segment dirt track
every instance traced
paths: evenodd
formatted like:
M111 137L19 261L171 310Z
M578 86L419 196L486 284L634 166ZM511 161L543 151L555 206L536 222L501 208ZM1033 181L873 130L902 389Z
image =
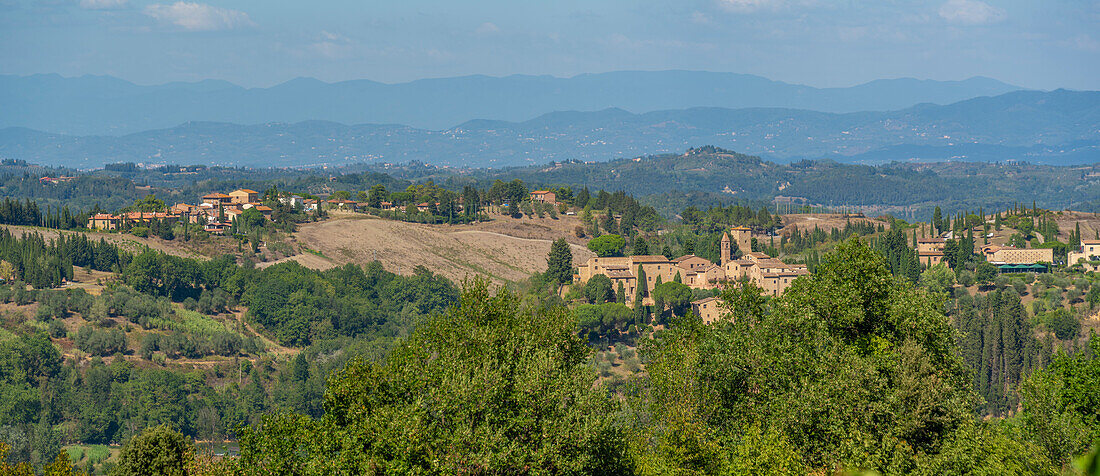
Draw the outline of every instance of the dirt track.
M294 236L298 242L325 255L302 254L291 258L313 268L322 268L349 263L363 264L377 259L389 270L408 276L418 264L458 282L477 275L488 277L497 284L521 281L536 272L544 271L551 241L564 236L573 241L579 241L565 233L571 224L562 220L504 220L477 225L450 226L444 225L426 225L371 218L348 218L331 220L303 225ZM581 245L571 243L575 264L595 255Z

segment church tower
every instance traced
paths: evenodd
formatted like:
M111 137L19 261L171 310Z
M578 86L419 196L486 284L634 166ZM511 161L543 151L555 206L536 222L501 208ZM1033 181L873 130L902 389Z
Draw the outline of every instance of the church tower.
M720 256L721 262L721 266L725 267L725 266L731 259L731 242L730 237L728 233L723 233L720 243L720 247L721 251Z

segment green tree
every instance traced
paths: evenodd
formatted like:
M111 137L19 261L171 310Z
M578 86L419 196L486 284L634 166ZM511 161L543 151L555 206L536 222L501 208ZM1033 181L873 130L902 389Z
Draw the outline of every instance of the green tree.
M572 282L573 273L572 254L570 247L564 238L560 238L552 243L548 256L547 261L548 268L546 274L548 280L563 284Z
M600 257L611 257L622 256L625 245L625 241L622 236L613 234L607 234L591 239L586 246Z
M381 203L388 200L389 195L385 186L381 184L378 184L371 187L367 195L367 201L369 206L373 208L381 208Z
M239 465L245 474L450 474L470 472L488 474L622 474L627 472L624 433L615 423L616 402L595 386L596 374L588 363L589 347L575 335L575 323L562 308L526 312L516 296L505 290L491 292L485 282L478 280L463 293L460 304L424 322L381 363L353 362L329 382L325 397L325 415L315 423L292 417L267 419L262 427L242 432Z
M615 297L614 289L610 279L606 275L598 274L589 279L585 284L584 291L586 299L591 303L596 304L601 304L605 302L614 301Z
M975 272L977 282L985 284L992 283L997 275L997 267L985 261L981 261L976 267Z
M134 437L122 448L117 465L111 474L122 476L134 476L145 475L156 476L165 475L169 476L186 475L188 466L195 458L195 449L192 440L166 426L162 425L144 430L141 434Z
M633 255L647 255L650 253L648 245L646 241L643 237L639 236L634 240L633 249Z
M656 313L663 314L668 309L674 316L683 316L690 308L692 297L691 289L686 285L672 281L655 285L653 292L655 302L661 302L662 306L657 306Z
M1074 456L1084 453L1091 443L1100 439L1100 415L1097 411L1100 406L1100 365L1100 341L1092 334L1089 341L1090 352L1081 352L1069 357L1060 353L1046 369L1036 370L1022 385L1023 408L1022 417L1032 439L1042 448L1052 461L1064 465Z
M854 238L837 246L836 251L824 257L815 274L795 282L784 295L757 312L737 315L739 306L732 306L735 318L709 327L688 320L643 343L649 389L647 399L636 404L646 410L638 419L654 422L638 433L636 459L649 473L722 474L751 463L755 455L768 454L774 463L765 472L808 472L810 468L863 468L886 472L921 472L932 466L928 460L939 453L942 442L970 420L975 397L968 389L969 378L955 347L955 335L936 298L893 277L881 255ZM760 449L760 440L773 443ZM965 472L980 469L972 463Z

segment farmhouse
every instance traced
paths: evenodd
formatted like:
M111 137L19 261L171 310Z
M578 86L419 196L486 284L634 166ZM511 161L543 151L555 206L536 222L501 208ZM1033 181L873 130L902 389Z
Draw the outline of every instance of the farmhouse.
M116 215L100 213L101 214L96 214L89 218L89 222L87 228L92 229L114 230L118 228L120 223L120 217Z
M238 204L255 203L259 201L259 193L249 189L239 189L229 193L230 203Z
M532 191L530 197L533 202L556 203L556 193L546 190Z
M207 203L215 207L220 204L223 205L228 205L232 203L232 197L226 194L218 193L213 193L202 196L202 203Z
M694 314L700 317L704 324L710 324L719 320L721 316L720 301L717 297L708 297L691 303L692 309Z
M1081 240L1081 246L1074 250L1070 250L1067 255L1067 265L1083 264L1089 271L1095 271L1100 270L1100 240Z
M923 238L917 240L917 249L918 259L921 264L928 267L934 266L944 260L944 249L946 244L946 240L942 238Z

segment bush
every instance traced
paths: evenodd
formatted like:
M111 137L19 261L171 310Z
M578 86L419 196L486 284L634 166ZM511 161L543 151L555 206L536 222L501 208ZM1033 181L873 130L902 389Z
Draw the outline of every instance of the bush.
M626 369L633 373L637 372L641 369L639 360L635 357L632 357L625 360L625 364Z
M966 287L972 286L975 282L975 276L972 272L963 270L958 273L958 283L963 286Z
M150 229L147 227L135 227L130 230L131 234L138 237L145 238L150 235Z
M1012 279L1011 282L1012 287L1016 290L1017 294L1022 295L1026 294L1027 290L1027 284L1021 279Z
M48 330L51 337L56 338L61 338L67 335L68 330L65 324L62 320L54 319L49 322Z
M1058 309L1049 313L1047 317L1048 325L1054 333L1057 338L1061 340L1068 340L1077 337L1080 331L1080 323L1077 318L1065 309Z
M141 434L131 439L122 449L116 470L117 474L188 474L188 467L194 458L195 450L192 440L182 434L164 425L144 430Z
M91 355L109 356L126 350L126 334L118 328L101 330L86 325L80 328L75 337L75 343L79 349Z

